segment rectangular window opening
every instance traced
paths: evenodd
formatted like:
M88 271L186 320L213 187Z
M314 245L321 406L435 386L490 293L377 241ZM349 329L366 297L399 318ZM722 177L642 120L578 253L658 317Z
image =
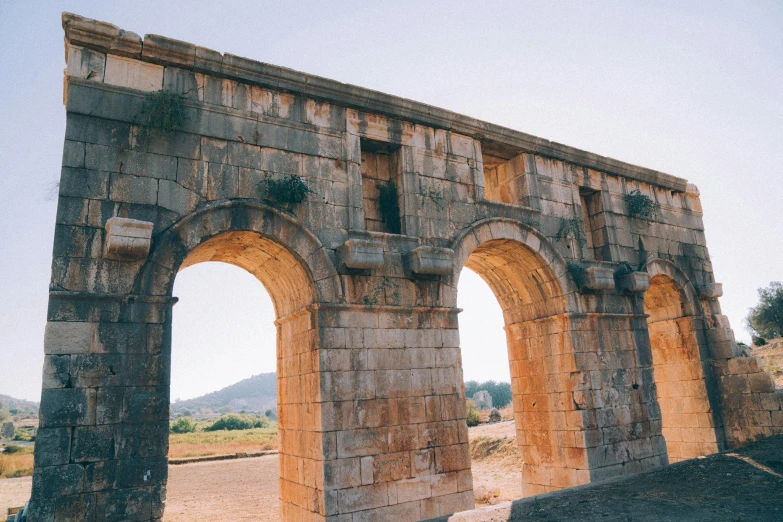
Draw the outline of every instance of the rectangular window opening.
M400 205L400 194L401 164L398 145L366 139L361 139L361 166L363 204L366 230L370 231L397 234L401 234Z
M585 226L586 242L586 249L588 257L595 260L606 260L603 255L606 244L604 236L604 232L600 222L603 218L602 214L603 212L600 191L584 188L580 188L579 192L582 212L582 218Z

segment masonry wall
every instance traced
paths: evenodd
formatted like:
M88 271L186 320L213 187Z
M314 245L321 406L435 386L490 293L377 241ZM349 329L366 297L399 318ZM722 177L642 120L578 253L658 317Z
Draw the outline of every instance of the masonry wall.
M55 236L39 436L29 520L58 520L98 514L108 520L159 520L162 515L167 462L172 286L179 267L208 260L229 261L250 271L268 286L277 314L282 514L288 520L417 520L471 508L473 503L456 306L458 276L465 265L487 277L504 310L525 492L534 494L661 466L670 460L660 411L678 387L664 387L644 308L644 283L628 287L621 262L629 263L640 282L662 273L678 287L704 381L716 443L701 452L783 431L783 406L769 375L760 371L757 360L741 356L719 302L705 241L697 188L680 180L558 145L499 138L514 132L452 114L444 124L431 115L444 111L153 35L142 38L103 23L65 14L67 120ZM375 211L362 140L394 150L401 234L381 232ZM165 88L182 96L185 119L177 130L145 135L138 123L146 94ZM150 253L131 260L107 256L107 220L120 217L151 223ZM275 208L265 193L263 180L299 175L310 189L307 200L290 208ZM660 212L646 221L630 216L625 196L636 188L660 204ZM367 266L348 268L341 257L349 241L370 243L375 256ZM589 222L595 230L586 230L579 190L593 191ZM411 255L424 248L430 273L414 273ZM574 234L563 233L567 221L592 238L592 251Z

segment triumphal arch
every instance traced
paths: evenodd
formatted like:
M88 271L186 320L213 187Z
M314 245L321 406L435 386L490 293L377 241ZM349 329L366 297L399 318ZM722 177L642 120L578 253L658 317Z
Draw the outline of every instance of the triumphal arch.
M718 304L722 286L715 281L706 244L698 189L683 179L597 155L427 105L155 35L140 36L108 24L65 13L65 104L67 115L45 342L45 364L32 496L26 511L27 521L94 520L160 520L166 494L173 282L181 268L204 261L230 262L254 274L270 292L276 311L281 510L284 520L403 521L426 519L474 507L458 329L457 282L466 268L478 273L494 291L504 315L524 491L532 495L654 468L783 431L782 398L755 358L743 355Z

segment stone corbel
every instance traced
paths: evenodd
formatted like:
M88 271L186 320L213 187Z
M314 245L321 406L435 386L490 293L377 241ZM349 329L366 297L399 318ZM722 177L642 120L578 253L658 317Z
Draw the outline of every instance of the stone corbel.
M576 264L569 264L569 270L580 292L611 290L615 288L614 267L607 263L591 262L587 266Z
M454 251L450 249L427 246L420 246L406 253L406 266L413 277L420 276L440 276L449 275L453 269Z
M723 295L722 284L720 283L708 283L710 284L700 285L696 288L700 298L705 299L715 299L720 297Z
M104 258L117 260L132 261L146 258L150 251L153 223L144 221L118 217L112 217L105 224L106 235L104 253Z
M376 241L361 239L350 239L337 248L337 254L338 266L342 271L351 270L378 270L382 268L384 263L383 253L384 247L383 243Z
M650 277L647 272L631 272L616 276L616 287L621 294L626 295L637 293L642 293L648 290Z

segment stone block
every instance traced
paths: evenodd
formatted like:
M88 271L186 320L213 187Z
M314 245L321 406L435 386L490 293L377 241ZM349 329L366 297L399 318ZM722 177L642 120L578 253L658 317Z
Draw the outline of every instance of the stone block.
M733 375L744 374L753 374L761 371L761 362L759 358L755 357L736 357L728 360L728 372Z
M428 275L442 276L449 275L453 269L454 255L454 251L447 248L441 248L426 246L421 246L412 250L405 255L406 264L408 268L413 275L419 275L430 276Z
M153 92L162 89L164 68L163 66L143 62L110 54L107 57L104 78L104 83L147 92Z
M198 195L184 187L173 181L165 180L160 180L158 188L158 205L173 211L181 215L186 214L194 210L198 203Z
M158 187L158 180L153 178L141 177L116 173L112 173L111 176L109 198L113 201L146 205L155 205L157 201Z
M33 483L34 499L54 498L83 492L84 468L78 464L68 464L66 465L44 467L36 469L33 475Z
M73 429L73 438L71 452L71 462L78 463L91 462L95 462L112 459L114 456L114 428L111 424L107 426L87 427L77 427Z
M106 223L106 235L104 255L107 259L124 260L136 260L146 258L151 247L153 223L144 221L117 217L112 217Z
M384 247L383 243L371 240L351 239L342 244L337 250L338 265L342 270L349 269L376 270L382 269L384 263L383 252Z
M44 364L42 389L54 389L70 387L71 380L70 369L70 355L45 355Z
M756 393L769 393L775 391L775 383L772 375L766 372L761 372L748 375L748 382L751 392Z
M146 34L143 41L142 58L143 60L163 65L172 65L189 68L193 68L195 63L196 51L196 46L189 43L158 35L150 34Z
M35 467L39 468L43 467L65 465L70 462L71 428L45 428L39 429L36 435L35 452L34 450Z
M82 17L71 13L62 12L62 26L65 32L65 38L68 43L108 53L136 58L141 57L142 41L140 36L135 33L123 30L111 24Z
M39 418L40 427L63 427L89 425L95 423L96 401L95 389L75 388L67 389L57 389L43 390L42 394Z
M66 62L67 64L65 72L66 76L92 81L103 82L106 59L106 55L92 50L76 46L67 46L66 53Z
M717 299L723 295L722 283L708 283L710 284L701 285L697 286L697 290L700 298L705 299Z
M648 273L644 272L630 272L616 277L616 286L619 292L625 295L629 295L635 293L644 293L649 287L649 281L650 277Z
M94 327L94 323L84 322L55 322L51 321L47 323L44 336L44 350L47 355L86 353L90 352L91 341Z
M59 191L60 196L89 199L104 199L108 196L109 178L109 173L105 172L88 169L82 169L68 168L64 167L61 172Z

